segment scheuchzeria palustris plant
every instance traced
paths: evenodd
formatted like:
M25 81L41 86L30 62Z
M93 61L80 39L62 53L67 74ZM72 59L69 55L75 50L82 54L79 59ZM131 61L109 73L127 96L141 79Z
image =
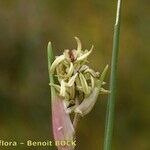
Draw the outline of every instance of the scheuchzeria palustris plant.
M99 94L106 94L110 92L101 86L105 85L104 79L109 66L107 64L101 74L98 72L93 70L89 65L88 56L92 53L94 46L92 46L90 50L83 50L79 38L75 37L75 39L77 42L77 48L72 50L68 49L64 50L63 54L54 58L53 57L53 53L51 43L48 44L48 61L49 66L48 67L50 79L51 92L52 96L51 95L52 107L52 120L54 139L57 141L73 141L75 138L76 128L80 117L83 117L90 112L93 108L97 100ZM75 146L70 146L64 145L66 146L58 146L58 150L73 150ZM54 83L54 76L56 80ZM72 117L73 115L73 119L71 119Z

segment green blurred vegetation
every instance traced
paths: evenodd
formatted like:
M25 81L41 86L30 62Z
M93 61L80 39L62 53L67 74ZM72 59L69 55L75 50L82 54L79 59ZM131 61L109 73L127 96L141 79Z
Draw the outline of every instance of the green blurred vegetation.
M90 59L93 68L102 71L106 63L110 64L111 57L113 30L113 26L115 18L116 8L116 1L85 0L81 0L72 1L68 0L64 1L46 0L27 0L0 0L0 139L15 140L22 142L28 139L41 140L52 139L50 100L50 93L48 84L47 57L46 49L48 41L52 41L53 46L58 55L66 48L75 48L76 44L73 37L77 36L81 39L84 48L90 48L91 44L95 44L95 49L93 54ZM149 58L150 54L149 46L150 32L150 0L133 0L131 1L123 1L120 51L118 79L118 96L116 110L115 126L113 144L113 149L120 150L149 150L150 146L149 142L150 138L150 86L149 82L150 72L149 68L150 64ZM93 112L80 121L79 129L77 135L77 150L102 150L103 144L104 131L107 96L101 96L98 101ZM22 150L27 149L23 145L16 149ZM107 80L109 83L109 75Z

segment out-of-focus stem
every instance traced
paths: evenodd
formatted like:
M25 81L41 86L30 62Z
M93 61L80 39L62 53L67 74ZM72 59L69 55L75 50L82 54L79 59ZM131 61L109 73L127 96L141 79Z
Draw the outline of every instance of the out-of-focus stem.
M116 94L116 86L117 68L118 61L119 45L119 39L120 27L120 23L121 5L121 0L118 0L117 7L116 21L115 23L114 30L113 45L112 56L111 67L110 84L110 94L108 98L107 113L106 119L105 132L104 146L104 150L111 150L112 146L113 127L114 121L115 106Z

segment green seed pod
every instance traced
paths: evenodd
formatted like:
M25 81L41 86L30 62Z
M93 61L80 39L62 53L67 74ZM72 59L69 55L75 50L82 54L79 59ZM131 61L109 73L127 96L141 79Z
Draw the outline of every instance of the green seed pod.
M60 96L65 97L66 90L65 85L64 79L63 81L62 79L61 83Z
M84 73L88 73L92 75L93 77L97 78L98 76L98 75L93 69L87 68L84 72Z
M65 59L64 55L60 55L62 56L57 57L52 64L50 70L51 73L54 73L56 66Z
M76 74L72 76L67 84L68 87L71 87L74 83L76 79L76 78L78 75L78 73L76 73Z
M92 45L91 49L89 49L91 50L77 58L76 62L86 60L84 59L88 59L87 58L91 53L93 50L94 46Z
M73 84L70 88L69 86L70 99L75 99L75 84L73 82Z
M90 76L91 82L91 84L92 90L95 86L95 82L93 76Z
M74 67L72 61L70 64L70 67L67 74L67 77L71 77L71 75L72 75L74 71Z
M83 90L86 95L90 94L89 93L89 88L86 80L83 74L81 73L80 72L79 76Z
M78 57L81 52L82 47L81 42L78 37L75 37L75 39L77 42L77 55Z

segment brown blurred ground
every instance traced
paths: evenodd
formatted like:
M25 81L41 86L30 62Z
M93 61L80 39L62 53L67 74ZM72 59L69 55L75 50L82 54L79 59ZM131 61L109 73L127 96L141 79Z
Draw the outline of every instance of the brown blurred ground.
M66 48L75 48L76 44L73 37L78 36L83 42L84 48L90 48L91 44L95 44L95 50L93 54L90 58L93 68L101 71L106 64L110 64L113 32L113 27L116 8L116 1L85 0L81 1L80 0L72 1L68 0L64 1L46 0L12 0L0 0L0 139L24 141L28 139L41 140L52 139L52 136L50 123L51 119L50 108L50 95L48 83L47 61L46 46L50 39L58 55ZM133 0L131 1L123 1L122 18L121 35L120 52L118 78L118 94L113 145L113 150L149 150L150 146L149 142L150 138L150 78L150 63L149 59L150 55L149 45L150 33L150 0ZM92 113L81 120L79 127L78 134L77 150L102 150L107 96L101 96L98 101L96 106ZM28 148L21 146L16 149L24 150Z

